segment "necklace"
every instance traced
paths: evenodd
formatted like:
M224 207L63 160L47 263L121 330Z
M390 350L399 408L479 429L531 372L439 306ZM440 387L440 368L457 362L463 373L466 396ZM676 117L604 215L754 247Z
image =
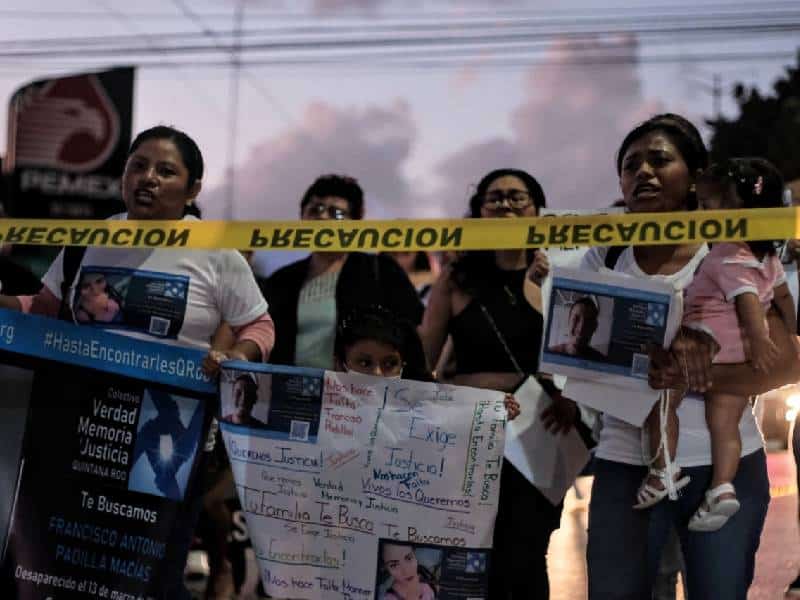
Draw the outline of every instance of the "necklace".
M504 290L506 294L510 304L513 306L517 306L517 298L511 290L507 284L503 286L503 290Z

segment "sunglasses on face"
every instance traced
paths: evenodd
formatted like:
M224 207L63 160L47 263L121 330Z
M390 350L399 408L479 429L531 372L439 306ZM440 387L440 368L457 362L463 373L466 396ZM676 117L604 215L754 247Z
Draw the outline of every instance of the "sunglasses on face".
M310 217L317 219L326 216L331 219L338 220L343 220L349 218L349 210L341 208L337 206L324 204L325 203L312 203L307 206L305 210Z

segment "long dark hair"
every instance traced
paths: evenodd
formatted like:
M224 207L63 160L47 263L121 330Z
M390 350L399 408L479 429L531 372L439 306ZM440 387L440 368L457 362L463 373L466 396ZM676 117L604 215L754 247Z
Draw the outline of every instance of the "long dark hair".
M494 251L471 251L463 254L452 265L452 280L462 291L476 297L494 287L494 277L497 273ZM515 176L523 182L538 212L547 206L544 192L540 184L532 175L521 169L503 168L491 171L481 179L469 201L469 217L474 218L480 218L483 200L487 190L494 181L505 176ZM530 248L526 253L527 264L531 263L536 251Z
M422 564L417 560L417 572L421 583L429 585L433 589L434 593L438 595L439 591L439 584L436 575L429 568ZM383 558L383 546L381 550L380 570L379 577L382 586L391 578L391 576ZM397 542L392 542L393 545L410 547L416 558L416 549L412 544ZM385 591L398 595L392 586Z

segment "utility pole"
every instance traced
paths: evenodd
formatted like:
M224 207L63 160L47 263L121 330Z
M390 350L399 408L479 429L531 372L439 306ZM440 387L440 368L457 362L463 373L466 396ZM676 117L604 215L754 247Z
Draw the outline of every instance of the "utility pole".
M714 120L717 121L721 118L722 92L722 79L720 73L714 73L713 78L712 90L713 110Z
M710 73L701 71L696 73L697 76L689 78L688 81L692 87L692 91L699 90L710 95L712 100L712 120L717 121L722 117L722 99L723 94L722 77L721 73Z
M228 157L227 174L227 199L225 207L225 220L233 220L236 191L235 173L236 155L236 150L238 143L239 97L241 66L240 54L241 48L241 39L244 10L244 0L238 0L234 15L233 41L231 55L231 67L229 87L229 111L228 144L227 153Z

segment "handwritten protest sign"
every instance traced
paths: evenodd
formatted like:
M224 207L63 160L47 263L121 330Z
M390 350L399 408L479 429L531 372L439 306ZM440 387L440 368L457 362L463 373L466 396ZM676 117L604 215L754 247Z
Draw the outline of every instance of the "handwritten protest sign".
M4 391L4 417L0 429L4 444L0 462L0 477L5 485L0 489L0 533L3 537L3 576L0 582L0 597L21 600L58 600L108 598L123 600L146 600L164 597L169 585L181 582L184 556L192 535L191 501L201 494L198 476L216 388L200 371L202 352L136 340L54 320L0 310L0 383Z
M487 576L500 481L506 416L501 392L312 370L228 362L220 383L222 417L221 426L266 591L276 598L360 599L410 597L465 599L489 598Z

